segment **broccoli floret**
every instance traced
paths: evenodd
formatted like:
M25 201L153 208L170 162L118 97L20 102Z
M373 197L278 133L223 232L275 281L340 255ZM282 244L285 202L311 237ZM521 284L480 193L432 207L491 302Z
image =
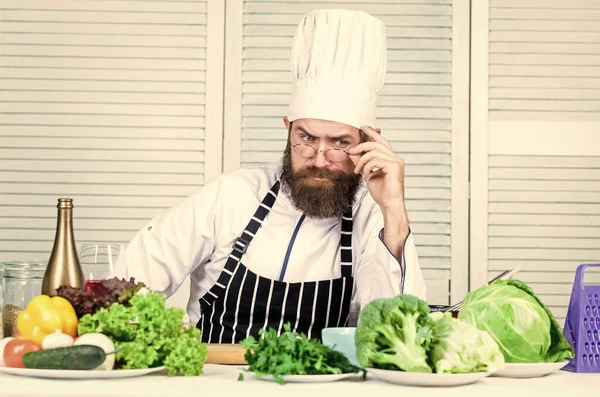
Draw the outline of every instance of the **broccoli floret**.
M402 295L392 298L378 299L371 302L363 308L360 314L355 336L355 341L357 349L357 359L362 366L376 368L431 373L432 371L427 361L427 354L433 343L433 331L434 324L429 315L429 308L428 303L410 295Z

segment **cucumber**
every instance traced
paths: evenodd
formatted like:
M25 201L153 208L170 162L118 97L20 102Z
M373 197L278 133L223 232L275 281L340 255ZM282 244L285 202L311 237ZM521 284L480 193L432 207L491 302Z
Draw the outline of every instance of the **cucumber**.
M64 347L37 351L26 353L23 357L23 364L25 368L40 369L79 370L91 370L97 367L103 363L106 357L104 350L98 346L90 345L75 345L77 346Z

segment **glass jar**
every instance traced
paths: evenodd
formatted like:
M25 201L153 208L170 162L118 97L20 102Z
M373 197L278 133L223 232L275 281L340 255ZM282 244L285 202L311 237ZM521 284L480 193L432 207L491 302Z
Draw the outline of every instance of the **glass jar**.
M24 262L6 262L3 270L2 285L3 292L2 313L2 321L3 337L14 336L17 332L17 319L18 315L27 305L31 299L41 294L43 278L47 264L47 261L28 261Z

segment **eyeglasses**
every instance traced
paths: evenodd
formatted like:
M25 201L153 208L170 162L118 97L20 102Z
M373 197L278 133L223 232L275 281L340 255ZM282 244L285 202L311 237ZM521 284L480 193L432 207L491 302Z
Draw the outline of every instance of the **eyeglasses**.
M318 150L318 152L322 152L327 159L332 162L342 162L348 158L348 153L340 149L334 148L326 150ZM313 158L317 153L317 149L310 145L306 144L296 144L292 146L295 153L305 158Z

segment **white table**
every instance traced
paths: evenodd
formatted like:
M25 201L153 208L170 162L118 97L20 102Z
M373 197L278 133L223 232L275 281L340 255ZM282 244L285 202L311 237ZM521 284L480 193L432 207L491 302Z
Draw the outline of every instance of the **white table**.
M244 382L237 382L239 372L236 368L217 365L207 364L203 375L199 377L169 377L162 375L150 375L137 378L114 380L59 380L30 378L0 374L0 396L22 397L106 397L165 397L188 396L217 397L234 396L238 397L255 396L314 397L318 396L339 397L359 396L364 397L488 397L492 396L515 397L548 397L552 396L569 397L591 397L600 396L600 374L577 374L561 371L542 378L528 379L486 378L475 384L450 388L407 387L385 383L370 376L366 381L356 380L344 380L332 383L310 384L292 384L280 385L267 381L257 380L246 374Z

